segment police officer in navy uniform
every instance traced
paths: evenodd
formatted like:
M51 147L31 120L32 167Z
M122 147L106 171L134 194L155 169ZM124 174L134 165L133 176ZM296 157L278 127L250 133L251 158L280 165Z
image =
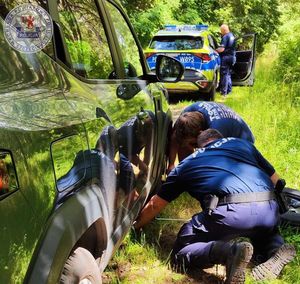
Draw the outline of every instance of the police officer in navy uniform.
M240 116L227 106L214 102L196 102L184 109L174 125L170 146L169 160L168 173L173 169L177 152L179 161L182 160L193 152L197 145L197 137L201 131L210 128L216 129L225 137L234 137L247 140L252 143L254 143L254 136L246 123Z
M167 204L175 199L183 192L187 192L200 202L203 211L193 216L191 220L183 225L178 234L171 257L172 266L183 271L210 266L214 264L224 264L226 268L226 283L245 283L245 270L254 252L264 257L264 262L253 269L254 279L261 280L268 277L276 278L285 264L292 260L295 254L293 246L285 244L278 230L278 206L273 189L278 180L278 176L273 168L269 163L250 142L237 138L223 138L217 130L209 129L202 132L198 137L199 149L181 162L169 175L166 181L156 195L154 195L142 211L134 227L139 228L146 224L164 208ZM251 240L240 242L234 239L245 236Z
M231 74L231 70L236 61L235 40L235 39L234 35L230 32L228 25L224 24L220 26L220 29L222 37L220 46L215 50L220 54L221 61L220 74L220 91L223 96L225 96L230 93L232 89Z

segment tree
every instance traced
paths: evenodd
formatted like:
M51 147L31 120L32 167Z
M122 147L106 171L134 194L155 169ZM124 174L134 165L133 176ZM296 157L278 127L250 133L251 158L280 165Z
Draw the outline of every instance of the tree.
M252 1L242 0L220 0L220 9L216 13L219 23L226 22L231 26L233 31L238 35L241 35L253 32L257 33L258 37L257 48L258 52L262 51L264 46L276 33L280 24L280 13L278 9L278 0L256 0Z
M144 46L148 43L155 32L161 28L164 24L171 23L194 24L203 23L208 24L212 27L212 31L217 32L220 24L225 23L229 24L233 32L238 36L243 34L255 32L258 36L257 50L261 52L265 43L275 36L278 29L280 14L278 7L278 0L254 0L250 1L246 0L192 0L172 1L173 7L165 0L158 0L150 3L146 1L140 0L131 1L127 0L121 0L130 16L138 35ZM293 2L298 0L287 0Z
M128 13L129 15L133 12L137 12L146 11L154 6L155 6L155 1L149 2L151 1L139 0L120 0L121 3Z
M177 9L174 10L174 18L181 22L189 24L209 23L213 23L216 15L215 14L216 12L219 8L219 1L215 0L184 0L182 1L181 1Z

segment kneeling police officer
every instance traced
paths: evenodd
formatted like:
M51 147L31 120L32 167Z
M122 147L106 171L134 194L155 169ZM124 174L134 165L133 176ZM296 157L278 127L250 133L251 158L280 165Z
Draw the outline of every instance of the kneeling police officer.
M279 212L278 204L275 199L274 188L279 178L271 164L263 157L253 144L245 140L231 137L225 139L217 130L209 129L202 132L198 137L198 143L199 149L185 159L175 168L171 172L160 190L151 199L143 209L134 227L139 228L145 225L154 217L170 202L186 191L200 202L203 211L193 216L191 220L183 225L178 233L171 257L171 264L175 268L185 271L195 268L202 268L216 264L222 264L226 266L226 283L245 283L245 270L253 254L263 257L262 262L251 271L256 280L261 280L267 278L276 278L286 263L292 260L295 255L295 250L293 246L285 244L278 230ZM232 241L241 237L247 237L251 241Z

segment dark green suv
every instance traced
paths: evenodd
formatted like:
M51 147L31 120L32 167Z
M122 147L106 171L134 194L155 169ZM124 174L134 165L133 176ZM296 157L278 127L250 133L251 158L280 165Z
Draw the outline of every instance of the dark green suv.
M0 149L0 213L1 217L0 236L0 283L101 283L101 274L145 202L160 181L164 171L166 142L171 123L171 115L162 85L157 81L168 82L178 81L184 71L182 65L174 59L164 56L157 58L156 75L150 72L145 61L141 47L123 10L114 0L52 0L46 1L30 0L32 5L41 7L50 14L53 33L49 43L40 51L25 53L12 48L6 30L12 27L12 33L18 33L20 42L15 43L17 48L25 36L38 36L45 27L40 24L35 14L23 5L18 15L9 12L18 6L30 2L23 0L0 0ZM9 20L12 26L7 28Z

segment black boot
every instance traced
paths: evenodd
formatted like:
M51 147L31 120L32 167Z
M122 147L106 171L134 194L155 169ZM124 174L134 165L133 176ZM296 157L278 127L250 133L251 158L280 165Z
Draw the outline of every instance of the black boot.
M253 249L252 245L248 242L227 242L219 241L215 242L210 252L210 259L212 263L218 264L222 264L226 266L226 279L225 284L241 284L245 283L245 274L246 268L248 264L251 259L253 253Z

